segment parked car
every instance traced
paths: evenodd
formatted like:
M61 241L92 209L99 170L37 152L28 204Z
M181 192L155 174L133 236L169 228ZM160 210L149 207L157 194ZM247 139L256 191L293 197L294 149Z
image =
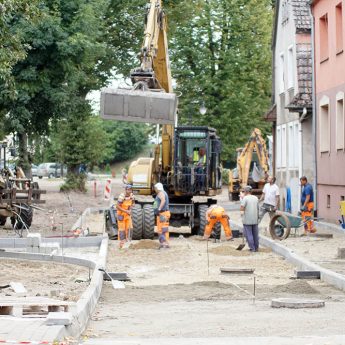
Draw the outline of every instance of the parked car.
M38 170L38 166L34 164L31 165L32 177L38 176L37 174Z
M57 178L61 177L61 164L59 163L43 163L39 165L37 171L37 175L40 179L44 177L53 178L53 177ZM63 166L63 175L64 177L67 173L67 169L66 166Z

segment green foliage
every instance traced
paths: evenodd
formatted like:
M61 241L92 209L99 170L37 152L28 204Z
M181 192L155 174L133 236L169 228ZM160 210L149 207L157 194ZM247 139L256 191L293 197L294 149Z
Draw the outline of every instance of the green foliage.
M85 193L87 190L85 186L86 180L87 178L85 174L68 174L66 180L62 186L61 184L60 191L62 192L77 191Z
M105 158L107 154L107 146L109 139L108 135L103 129L103 122L99 117L93 116L84 116L82 118L75 116L67 120L60 120L55 126L55 130L51 137L51 141L49 150L51 153L51 157L58 162L62 162L68 166L70 171L74 173L78 169L80 164L88 164L90 168L102 162Z
M11 76L14 82L15 92L14 98L8 91L6 81L0 79L0 109L9 114L5 120L6 130L31 139L33 136L49 134L51 123L62 118L67 118L70 125L70 131L73 127L77 132L73 137L80 135L79 123L83 123L85 118L90 114L90 107L85 98L88 92L93 89L98 89L106 82L108 70L104 70L101 63L110 52L104 40L107 30L103 18L107 12L108 0L84 0L72 1L68 0L54 1L47 0L39 2L39 10L33 20L28 21L22 16L14 16L11 21L11 31L15 36L20 36L20 42L29 48L26 57L14 65ZM30 157L24 154L26 149L22 147L19 151L21 155L18 160L25 165ZM69 155L76 157L79 147ZM67 158L72 165L71 156ZM89 152L85 155L90 156Z
M0 79L5 83L8 92L12 92L12 78L11 74L13 65L19 61L25 58L28 47L21 40L21 36L20 32L14 32L12 29L12 24L15 18L21 18L21 20L27 24L32 20L37 13L37 0L2 0L0 4Z
M148 133L150 127L145 125L127 122L118 122L104 121L104 127L108 135L107 156L105 162L110 163L127 160L132 158L143 149L143 146L147 143Z
M171 57L174 77L177 81L177 92L181 92L179 107L179 116L180 124L209 125L216 128L223 142L223 159L235 161L236 157L236 148L244 145L254 127L260 127L264 133L268 130L268 126L262 119L270 104L271 80L271 53L270 48L272 17L271 0L190 0L188 1L172 1L169 9L170 19L169 23L170 29L169 33ZM204 102L208 112L204 115L199 114L199 107Z

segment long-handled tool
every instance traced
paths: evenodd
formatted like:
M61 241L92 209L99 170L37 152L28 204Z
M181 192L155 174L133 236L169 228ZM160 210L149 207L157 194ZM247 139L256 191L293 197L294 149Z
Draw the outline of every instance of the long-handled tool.
M99 272L100 271L106 274L109 279L111 280L113 288L116 289L121 289L125 288L125 284L121 281L115 280L109 275L109 273L104 270L105 269L99 268Z
M241 244L235 249L241 251L245 246L245 237L244 239L245 235L244 237L244 232L243 230L242 239L242 244Z

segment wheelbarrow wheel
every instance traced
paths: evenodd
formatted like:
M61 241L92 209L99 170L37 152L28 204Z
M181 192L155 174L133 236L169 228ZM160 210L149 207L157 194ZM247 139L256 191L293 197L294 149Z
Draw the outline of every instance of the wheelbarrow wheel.
M289 219L285 214L281 213L277 214L276 214L271 218L269 228L270 234L273 239L283 240L289 237L291 229L291 224Z

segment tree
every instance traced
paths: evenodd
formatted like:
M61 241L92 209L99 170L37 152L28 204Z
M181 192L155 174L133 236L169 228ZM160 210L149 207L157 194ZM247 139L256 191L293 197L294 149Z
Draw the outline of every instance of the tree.
M39 12L34 21L28 22L21 17L14 17L11 22L11 29L14 34L21 36L21 42L30 47L25 59L16 63L12 70L12 76L16 92L16 97L9 97L5 83L0 80L0 107L9 113L6 119L6 128L8 132L16 132L19 139L19 162L26 172L30 167L30 157L26 146L29 138L34 135L45 135L49 133L51 121L63 118L71 118L76 116L80 122L86 120L91 111L88 103L85 99L88 92L93 89L97 89L106 82L108 71L103 70L100 62L111 51L107 50L106 43L102 41L106 30L103 19L107 10L108 0L82 0L74 1L64 0L58 1L52 0L40 1Z
M49 151L52 159L68 165L68 176L67 180L63 186L63 190L75 189L81 191L85 191L85 176L79 176L79 169L82 164L87 165L92 169L93 166L103 162L107 154L107 147L109 140L109 135L104 131L103 122L98 116L82 116L82 122L76 115L68 119L59 120L54 126L54 131L50 138L50 144Z
M15 17L20 17L27 23L34 18L37 13L37 0L2 0L0 7L0 79L5 82L10 91L11 77L11 73L13 65L25 57L28 46L22 43L20 33L14 33L12 29L12 23Z
M122 161L130 159L134 157L138 153L142 150L143 146L147 143L148 132L150 128L142 124L139 124L127 122L115 122L105 121L104 124L105 131L108 133L108 145L107 156L105 160L106 163L112 163L118 161Z
M259 127L265 131L267 127L262 118L270 103L271 65L271 53L270 48L272 17L271 0L192 0L172 3L169 9L170 18L170 46L173 75L177 82L177 91L181 93L179 108L179 118L181 124L190 123L201 125L210 125L216 128L223 142L223 150L222 159L227 160L236 158L236 148L242 146L247 140L254 127ZM206 115L200 115L198 109L203 102L207 109Z

